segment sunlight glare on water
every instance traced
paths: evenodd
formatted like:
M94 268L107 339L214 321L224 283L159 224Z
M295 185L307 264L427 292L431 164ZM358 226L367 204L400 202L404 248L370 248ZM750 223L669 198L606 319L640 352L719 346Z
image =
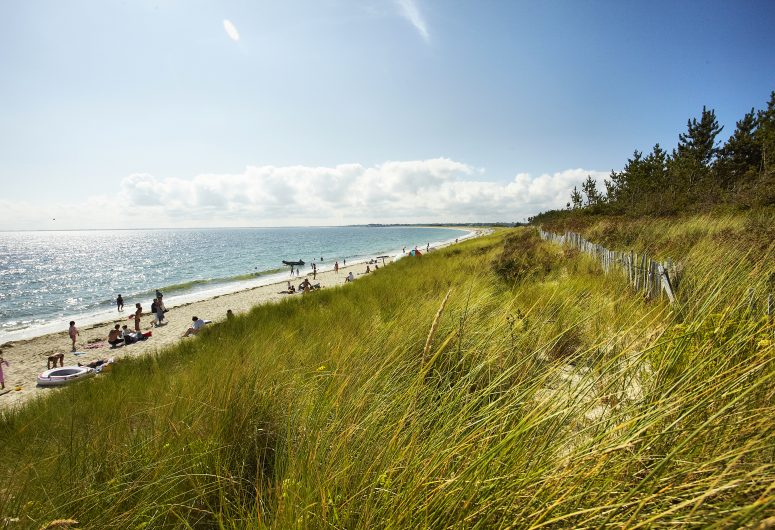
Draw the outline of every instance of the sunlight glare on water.
M130 308L136 300L148 305L157 287L168 295L195 291L213 283L225 284L248 275L283 269L282 260L303 260L309 263L324 256L323 268L332 265L335 259L350 259L401 251L402 247L411 248L463 236L463 230L405 227L331 227L327 228L285 228L126 230L35 232L0 232L0 341L5 333L31 327L55 320L106 310L113 307L116 294L121 293Z

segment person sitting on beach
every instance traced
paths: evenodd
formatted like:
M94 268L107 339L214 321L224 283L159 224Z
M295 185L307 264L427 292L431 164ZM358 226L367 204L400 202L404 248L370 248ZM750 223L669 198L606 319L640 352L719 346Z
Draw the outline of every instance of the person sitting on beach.
M114 327L109 333L108 338L108 342L111 346L113 348L117 347L120 344L124 343L124 340L121 334L120 325L116 323Z
M191 335L196 335L203 328L206 323L205 321L196 316L193 316L192 319L193 324L187 330L182 337L187 337Z
M296 293L295 288L288 280L287 284L287 288L285 291L281 291L277 294L292 294Z
M133 333L129 330L127 325L122 325L122 332L121 336L123 341L127 345L131 344L137 341Z
M232 310L233 309L227 309L227 311L226 316L227 320L231 320L234 318L234 314Z
M56 368L58 362L60 367L63 367L64 353L59 353L48 356L47 363L47 369Z
M365 274L367 274L371 272L370 267L368 264L365 271Z
M347 275L345 279L345 283L354 281L354 276L352 271L350 271L348 275Z
M305 293L309 292L311 289L311 284L308 278L304 278L306 279L299 285L299 291L303 291Z

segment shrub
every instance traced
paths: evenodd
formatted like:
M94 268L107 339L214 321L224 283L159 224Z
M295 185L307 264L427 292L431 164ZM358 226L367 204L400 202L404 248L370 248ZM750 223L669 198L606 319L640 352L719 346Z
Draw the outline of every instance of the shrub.
M542 278L558 264L559 259L557 247L551 247L546 243L542 241L535 230L521 229L504 237L502 252L495 259L492 264L494 270L500 277L513 282L520 282L528 278L535 277Z

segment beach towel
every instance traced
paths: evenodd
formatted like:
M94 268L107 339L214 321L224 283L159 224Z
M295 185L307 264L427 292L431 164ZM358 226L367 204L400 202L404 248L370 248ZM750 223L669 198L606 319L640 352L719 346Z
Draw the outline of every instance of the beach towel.
M101 341L98 342L90 343L83 347L86 349L95 349L102 348L105 344L105 342Z

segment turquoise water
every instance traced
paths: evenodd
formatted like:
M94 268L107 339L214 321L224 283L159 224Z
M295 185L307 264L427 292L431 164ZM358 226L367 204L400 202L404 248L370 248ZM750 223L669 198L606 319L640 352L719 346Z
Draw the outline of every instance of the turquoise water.
M313 259L323 271L333 267L334 260L354 262L384 254L400 254L403 247L408 249L460 238L469 232L461 230L407 227L315 227L311 228L276 228L123 230L32 232L0 232L0 341L47 332L55 325L57 330L69 320L115 312L115 296L121 293L128 309L139 301L147 308L157 287L165 294L165 301L205 294L217 288L222 292L232 287L236 290L250 280L277 280L289 275L281 260L304 260L308 271Z

